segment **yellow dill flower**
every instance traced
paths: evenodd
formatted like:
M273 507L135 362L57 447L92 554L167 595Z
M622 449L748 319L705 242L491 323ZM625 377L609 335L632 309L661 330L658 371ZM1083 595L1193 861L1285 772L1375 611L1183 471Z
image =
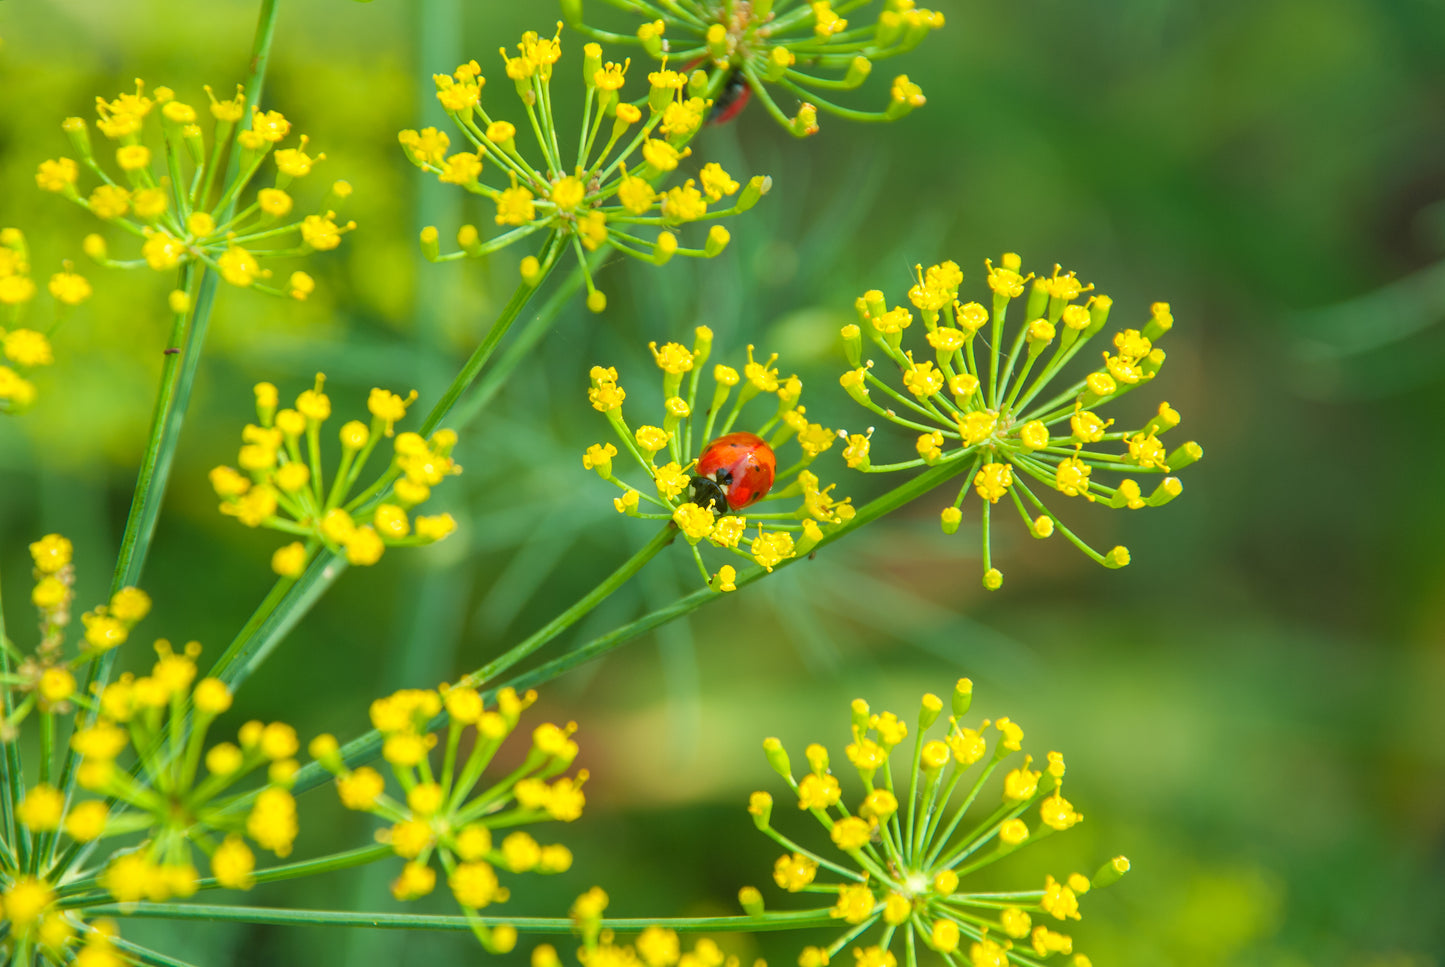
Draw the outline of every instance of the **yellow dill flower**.
M677 931L658 925L647 926L629 943L625 943L610 929L602 929L601 918L610 901L604 890L595 887L575 900L570 913L581 942L575 953L577 961L587 967L742 967L737 955L726 955L714 940L704 937L695 940L690 949L685 949ZM532 950L530 960L532 967L560 967L561 960L556 950L549 944L540 944ZM755 962L755 967L763 965L761 960Z
M971 704L972 682L961 678L954 688L947 716L943 699L925 694L912 727L890 712L874 712L861 698L852 704L852 741L845 750L862 786L857 807L845 806L838 795L818 796L817 789L842 787L829 769L829 752L818 744L806 750L810 772L796 779L779 740L764 740L766 757L826 833L837 852L813 849L771 824L771 796L754 792L749 810L757 827L786 850L774 864L773 879L783 891L831 894L831 904L818 910L848 926L829 946L806 948L798 963L823 967L850 944L859 966L896 964L894 945L904 944L910 953L918 940L948 955L969 943L971 963L1021 967L1039 962L1010 943L989 938L1030 938L1031 917L1080 918L1079 897L1091 887L1110 886L1129 868L1123 856L1106 863L1092 879L1076 873L1062 881L1047 877L1043 889L996 893L992 885L969 888L968 877L1027 844L1035 809L1043 833L1066 829L1083 819L1062 797L1063 756L1050 751L1046 771L1029 770L1029 759L1005 776L1000 793L990 793L989 779L1021 747L1022 730L1006 718L971 729L960 724ZM1072 953L1072 938L1046 929L1034 932L1033 952L1041 958ZM888 770L892 751L905 743L912 732L912 742ZM930 740L926 736L942 720L944 737ZM996 732L991 754L985 733ZM760 899L749 913L762 911Z
M146 833L137 850L116 854L105 867L100 883L117 901L188 896L197 889L196 849L209 856L212 873L227 887L249 887L254 860L244 838L282 857L289 852L297 831L294 801L287 790L296 746L294 731L282 723L249 722L240 729L237 743L222 742L206 747L211 722L230 707L230 689L218 679L199 677L196 662L201 647L194 641L177 653L166 640L156 642L157 660L146 676L124 674L95 695L96 722L76 729L69 744L79 760L78 785L101 798L72 801L63 815L64 799L57 790L48 806L39 786L26 801L36 803L25 820L38 829L58 829L78 844L105 836L140 831ZM264 766L268 772L249 811L233 807L246 801L232 787ZM136 615L148 608L134 592L127 600L112 600L111 612ZM117 765L128 746L139 760L134 770ZM118 821L106 804L107 797L122 803L124 819ZM154 741L157 734L178 736L178 747Z
M108 177L84 195L78 185L79 167L69 159L43 162L35 177L40 188L65 196L103 221L121 223L130 235L143 236L140 255L151 269L164 272L195 261L216 270L229 284L289 297L294 292L265 283L271 272L261 266L269 258L295 255L298 241L318 250L333 249L353 223L337 224L333 210L279 225L292 211L293 198L284 190L292 181L309 176L325 154L309 154L304 134L293 147L279 146L291 135L291 122L278 112L251 107L250 128L236 133L246 109L244 93L222 101L206 86L215 123L209 140L197 122L198 112L167 88L156 88L156 98L124 92L111 102L98 97L96 127L104 137L120 142L113 158L129 187L111 183ZM62 126L87 166L98 173L105 159L92 151L87 123L81 118L67 118ZM86 252L107 267L129 267L138 263L109 258L103 239L97 236ZM224 147L234 134L242 149L239 169L228 180ZM146 130L158 127L163 135L163 150L155 153L141 142ZM82 297L89 288L71 282L55 294L59 299ZM337 181L326 201L335 203L349 194L349 185ZM192 190L171 192L166 183L175 177Z
M1022 275L1019 256L1006 253L998 265L985 261L989 305L959 301L963 272L951 261L917 271L917 281L908 293L913 308L887 305L883 293L872 289L856 299L859 321L842 329L849 365L839 383L863 408L919 435L917 459L882 465L871 463L867 435L851 435L845 456L851 468L874 473L933 467L941 480L958 472L966 482L941 517L943 529L952 534L962 523L961 505L972 486L980 498L984 586L996 590L1004 578L991 561L990 516L999 501L1011 501L1032 537L1045 538L1057 530L1096 562L1115 569L1127 565L1130 556L1123 546L1100 554L1065 526L1034 491L1039 486L1088 502L1129 509L1163 506L1183 491L1175 472L1202 457L1202 449L1191 441L1170 451L1159 438L1181 421L1178 412L1166 403L1138 430L1120 431L1098 410L1122 395L1153 380L1165 358L1156 343L1174 324L1167 304L1155 303L1145 324L1118 332L1098 368L1069 376L1083 347L1105 327L1113 302L1056 265L1049 276ZM889 384L863 356L863 333L900 370L903 393ZM902 343L917 310L932 359L918 357ZM1024 297L1023 320L1011 331L1005 317L1011 302ZM1132 475L1153 473L1163 478L1147 496ZM1098 471L1124 475L1122 480L1101 480Z
M756 95L769 115L799 137L815 133L819 109L850 119L880 121L898 118L924 103L922 91L903 74L894 79L886 108L871 113L834 103L835 91L856 89L867 80L876 61L907 53L945 22L944 14L896 0L876 4L863 0L842 5L846 18L827 0L817 0L786 11L770 2L704 4L691 9L632 0L613 0L612 5L634 12L641 20L633 36L595 29L583 20L581 0L562 4L569 26L594 39L634 43L655 59L677 63L700 62L707 69L688 76L665 68L650 75L655 90L687 92L707 106L713 121L728 121ZM802 101L797 113L789 118L779 104Z
M19 324L26 314L35 310L31 305L39 289L30 275L29 254L24 234L17 229L7 228L0 232L0 413L20 413L35 401L37 390L28 377L33 369L54 364L54 353L50 341L42 332ZM87 300L92 292L87 280L71 271L70 263L66 262L64 271L51 275L48 289L56 304L54 310L58 320L70 308Z
M651 481L638 488L618 477L612 458L622 451L612 444L595 444L584 454L583 465L624 492L615 502L619 511L635 517L672 522L686 538L704 581L718 590L735 589L736 570L709 569L699 549L704 543L750 560L769 571L812 547L855 514L850 501L833 497L833 484L823 487L809 466L838 439L833 431L809 421L800 400L803 384L795 377L780 377L775 355L759 361L750 345L742 372L728 365L708 365L712 352L712 332L699 326L691 349L679 343L649 346L662 376L663 417L660 424L631 428L623 414L624 392L615 367L593 367L588 397L594 408L606 416L621 444ZM754 400L771 402L770 409L742 424L743 408ZM711 374L712 392L700 401L697 395L705 373ZM782 474L778 472L779 449L785 454L795 446L798 454L785 460ZM785 510L777 502L800 499Z
M536 693L503 688L490 709L474 687L442 685L439 689L404 689L371 703L370 721L383 737L382 755L396 774L403 796L387 795L385 778L372 767L346 768L334 737L321 735L310 744L311 755L337 777L337 792L346 808L369 812L390 823L377 837L407 862L392 889L397 899L415 899L433 891L439 866L447 873L447 885L459 905L470 914L510 898L499 874L564 872L571 866L572 856L565 846L540 844L517 825L551 821L570 822L580 817L585 804L586 770L563 776L579 752L572 735L576 724L535 726L524 765L488 787L482 781L485 770L517 728L523 712L536 701ZM509 944L505 930L474 925L475 933L486 948L499 953ZM433 748L445 748L441 769L433 773L428 760ZM433 731L444 708L448 715L445 743ZM507 833L494 843L494 828ZM414 779L419 766L424 782Z
M552 109L553 68L561 52L560 24L556 38L527 31L512 52L502 50L506 76L511 80L528 120L516 123L493 116L478 95L485 80L475 59L450 73L433 75L438 100L475 153L447 154L452 138L435 128L402 130L397 137L408 158L419 168L493 203L499 233L484 241L477 226L465 225L458 234L459 249L442 255L435 227L422 231L422 252L433 261L482 257L534 234L545 239L523 276L531 284L578 242L590 309L603 311L607 299L596 287L587 253L605 248L660 264L675 256L714 257L727 245L727 233L714 225L700 246L682 247L672 227L747 211L770 189L770 180L755 176L743 190L715 161L705 167L701 191L689 183L666 192L659 187L692 151L688 144L701 127L708 109L706 98L687 92L687 78L673 70L651 74L648 94L632 102L622 99L628 64L604 63L600 46L586 45L581 82L586 99L580 134L560 130ZM735 194L731 207L709 210L707 204ZM534 144L518 143L519 128L535 134ZM576 153L564 157L561 146L578 145Z
M429 498L432 488L461 471L450 455L457 438L451 430L440 430L427 440L414 433L396 434L394 428L418 394L404 396L374 387L368 397L369 424L354 419L340 427L341 460L333 472L321 465L319 442L322 424L331 418L331 399L323 392L324 374L318 374L314 387L297 395L294 408L278 409L278 393L273 383L259 383L255 388L258 422L244 427L237 462L241 470L221 465L210 472L211 485L221 500L220 511L250 527L265 527L308 539L288 542L272 555L272 569L281 577L298 578L317 549L323 546L362 567L378 563L387 547L430 544L454 532L457 522L448 514L411 518L408 511ZM375 448L386 437L393 437L391 463L372 486L352 495ZM390 484L390 499L377 499Z

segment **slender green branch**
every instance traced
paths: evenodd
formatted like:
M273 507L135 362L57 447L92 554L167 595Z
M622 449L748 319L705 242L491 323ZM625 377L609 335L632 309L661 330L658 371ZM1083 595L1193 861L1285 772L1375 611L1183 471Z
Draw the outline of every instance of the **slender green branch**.
M394 855L392 847L386 844L375 844L317 858L258 870L251 876L255 883L262 884L354 868ZM66 885L59 892L62 907L84 907L108 901L109 894L95 891L99 881L99 873ZM197 890L225 889L214 877L205 877L197 882Z
M685 615L723 596L707 587L694 592L667 606L617 628L555 659L499 684L530 688L552 680L575 667L602 656L637 636ZM939 485L966 469L966 461L951 461L934 467L898 488L860 507L854 518L842 527L827 534L816 548L821 549L866 523L879 518ZM740 574L734 583L740 588L761 578L769 572L758 566ZM794 557L774 566L774 571L807 559Z
M425 437L437 429L449 414L467 388L473 383L541 283L558 261L558 240L553 235L543 247L543 254L539 260L541 275L527 282L520 284L486 335L426 418L420 431Z
M670 521L652 540L571 607L520 643L486 665L467 676L469 680L480 683L512 666L552 640L595 608L633 576L653 557L674 540L678 532ZM380 752L383 740L379 731L373 729L348 743L340 750L343 760L353 766L374 759ZM303 767L296 775L293 790L298 794L328 781L331 775L318 763L312 762ZM439 729L448 722L444 712L428 724L428 729ZM247 799L237 804L244 805Z
M523 933L570 934L576 927L571 918L459 916L417 914L373 913L179 903L140 903L126 905L104 903L87 909L88 915L154 919L219 921L279 925L320 925L404 929L467 931L479 923L487 927L509 925ZM603 919L600 927L626 933L637 932L655 924L675 930L708 932L785 930L827 925L834 920L829 907L820 909L732 916L652 919L626 918Z

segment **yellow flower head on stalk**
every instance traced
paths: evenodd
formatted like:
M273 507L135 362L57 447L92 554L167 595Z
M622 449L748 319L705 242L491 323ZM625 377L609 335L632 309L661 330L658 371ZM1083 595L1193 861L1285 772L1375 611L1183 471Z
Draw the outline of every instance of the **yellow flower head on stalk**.
M657 424L631 426L623 415L624 392L614 368L593 367L588 397L594 409L603 412L622 446L596 444L584 454L583 465L623 492L614 502L620 513L673 523L687 540L705 581L717 590L734 590L736 569L726 564L714 573L704 561L698 547L706 543L771 570L787 559L807 555L826 533L841 526L855 515L849 499L836 497L833 484L824 486L809 467L838 440L834 431L810 421L800 399L803 384L796 376L781 376L775 355L762 360L749 345L744 365L711 364L713 333L699 326L691 349L676 342L650 347L662 377L662 411ZM644 475L636 487L615 474L612 458L624 450L632 457ZM712 391L698 398L703 379L710 379ZM756 411L744 419L744 408L756 400Z
M112 260L105 239L97 233L86 238L85 252L102 265L129 268L144 265L161 272L196 263L210 267L231 285L303 300L312 289L294 284L271 284L275 271L262 264L335 248L355 223L339 221L336 211L352 190L347 182L336 181L313 214L297 216L289 190L295 181L310 176L326 155L310 152L304 134L291 146L281 147L290 135L291 123L278 112L251 107L248 119L244 93L220 100L209 86L204 88L210 106L197 107L179 100L173 90L160 86L149 93L138 79L135 93L122 93L113 101L97 98L95 128L113 147L94 144L85 118L69 117L61 125L81 163L65 157L42 162L35 176L38 187L70 199L103 221L116 223L139 240L139 259ZM226 177L229 155L234 144L239 164L231 178ZM95 178L91 188L80 184L81 167Z
M1048 276L1023 275L1019 256L1005 253L997 266L986 260L986 303L959 301L963 273L953 261L919 270L907 304L889 308L882 292L873 289L856 299L858 322L842 329L850 369L839 382L858 404L918 436L918 458L885 465L872 464L868 436L853 434L847 454L850 467L874 473L929 467L951 468L965 480L953 503L942 511L942 529L952 534L962 523L961 505L972 489L980 503L985 588L998 589L1003 577L991 560L990 518L1000 501L1014 505L1031 536L1045 539L1057 530L1095 562L1114 569L1130 563L1126 547L1098 553L1061 522L1034 491L1049 488L1067 497L1119 509L1163 506L1183 492L1175 472L1202 458L1202 447L1191 441L1170 449L1160 438L1180 422L1180 414L1165 401L1137 429L1120 429L1101 412L1122 396L1154 380L1166 357L1158 342L1174 325L1168 304L1155 302L1144 321L1115 333L1091 371L1075 359L1107 323L1113 301L1056 265ZM883 378L863 353L864 335L902 374L896 385ZM1022 316L1017 306L1012 324L1005 317L1014 301L1023 301ZM1139 480L1158 475L1147 495Z
M539 724L530 731L530 746L519 767L507 766L504 777L488 784L482 776L504 743L515 732L523 712L536 700L536 693L503 688L490 708L474 687L442 685L439 689L405 689L371 703L371 723L383 736L382 754L395 780L396 794L389 793L383 773L367 765L352 770L343 761L335 737L320 735L310 744L311 755L336 776L337 793L345 807L373 814L390 824L377 835L405 862L391 889L399 900L414 900L435 890L439 877L471 920L477 938L489 952L507 952L516 944L516 930L506 924L488 928L475 918L479 911L508 899L510 890L501 881L519 873L560 873L571 867L572 854L564 845L540 843L522 827L549 821L571 822L579 818L585 805L586 770L567 774L578 754L574 725ZM445 709L447 721L444 731L436 720Z
M73 655L65 654L66 637L72 625L76 578L72 542L58 534L50 534L28 545L34 565L31 599L39 614L39 639L32 653L21 654L12 642L6 645L19 660L0 687L8 692L13 712L0 725L0 743L14 740L33 711L48 715L73 715L77 706L87 704L77 682L89 672L86 667L102 655L125 642L136 625L148 615L152 604L147 594L131 586L117 591L108 602L80 615L81 634ZM46 799L43 792L30 805L40 815Z
M755 791L748 807L756 826L785 850L773 872L778 885L789 892L836 893L828 912L840 922L841 935L828 946L804 949L799 967L822 967L851 944L859 964L894 964L902 957L893 950L904 945L911 954L919 942L943 954L951 962L1022 967L1072 952L1072 939L1052 929L1080 916L1078 899L1087 891L1116 882L1129 867L1123 856L1109 861L1091 878L1075 873L1061 880L1048 876L1041 889L996 893L991 883L971 886L970 877L1033 840L1071 827L1084 819L1063 796L1064 759L1058 752L1047 753L1045 769L1031 769L1032 758L1022 753L1023 730L1006 718L965 726L973 684L965 678L956 683L947 717L943 699L926 694L911 722L889 712L874 712L862 698L852 702L851 742L844 748L842 770L859 775L860 799L850 806L829 766L832 758L821 744L807 748L808 772L797 778L786 750L776 738L764 741L766 758L821 829L811 840L772 825L772 795ZM808 789L821 783L839 791L821 800ZM748 909L749 914L761 913L761 899Z
M561 47L560 22L556 38L526 32L513 53L501 50L506 76L520 101L523 117L504 120L483 102L486 81L476 60L459 66L453 73L434 75L438 99L464 138L454 151L451 136L435 128L400 131L399 139L410 161L444 182L489 199L495 205L494 234L484 241L477 226L462 226L456 251L442 255L436 228L425 228L421 238L424 254L433 261L485 256L533 234L544 233L546 240L536 254L523 259L523 278L530 282L570 249L579 260L587 286L589 308L599 312L606 307L606 296L595 287L587 255L604 247L661 265L676 255L711 258L724 250L731 236L715 222L696 245L684 247L677 233L681 227L747 211L770 189L770 180L758 175L742 186L715 162L705 165L697 178L686 177L681 168L711 102L687 91L682 76L667 70L648 75L649 89L629 100L622 95L630 63L606 62L598 44L586 45L582 72L583 114L580 131L561 131L554 116L551 83Z
M62 271L49 277L48 290L55 304L55 316L44 332L23 325L25 314L39 291L30 274L29 252L23 233L17 228L4 228L0 233L0 413L12 414L21 412L30 406L36 398L36 388L29 378L33 370L53 364L54 357L48 333L57 328L70 308L79 305L91 296L91 286L85 278L73 272L68 261Z
M926 102L922 90L905 75L895 75L885 108L866 112L834 103L835 92L857 89L869 78L876 62L909 52L933 31L944 27L943 13L915 6L913 0L864 1L841 4L824 0L784 5L765 0L685 5L648 3L637 0L611 0L612 5L631 9L644 20L632 37L595 29L583 22L583 0L564 0L562 6L569 25L589 37L636 44L658 61L689 65L688 92L714 100L713 118L727 121L755 95L770 115L797 137L815 134L819 109L850 120L887 121L903 116ZM791 116L783 105L795 105Z
M157 659L148 675L125 674L99 691L91 703L98 716L89 725L78 721L69 746L78 757L77 782L97 798L73 800L66 811L60 792L39 786L26 793L37 805L23 821L33 830L57 830L74 843L89 843L143 831L145 840L136 847L128 840L101 865L100 886L121 903L189 896L196 891L201 861L225 888L249 889L254 862L253 845L283 857L289 854L297 832L297 809L289 789L297 767L298 742L295 731L285 723L252 721L242 725L234 741L208 742L211 723L232 706L232 691L218 679L200 677L196 662L201 646L193 641L179 652L162 639L155 644ZM260 771L263 782L239 793L234 786ZM129 748L136 765L121 762Z
M624 943L611 929L602 929L600 920L611 899L600 887L594 887L574 902L571 912L581 943L575 953L577 961L585 967L741 967L738 956L725 954L714 940L705 937L697 938L687 950L676 931L657 925L646 926L630 943ZM551 944L540 944L531 951L530 961L533 967L561 967L562 959ZM767 967L762 960L756 960L753 967Z
M387 547L429 544L445 538L457 528L451 514L413 515L414 508L428 499L433 488L462 469L449 456L457 441L454 431L440 429L428 440L413 432L396 433L394 427L417 396L414 391L406 397L375 387L368 398L369 423L353 419L339 427L340 460L333 472L322 464L322 426L331 416L331 399L323 392L325 374L318 374L313 387L298 394L293 407L279 408L279 390L269 382L255 385L258 423L243 427L236 468L221 465L211 471L210 480L221 501L220 511L249 527L266 527L297 538L274 552L272 569L283 577L298 578L318 547L326 547L356 565L375 565ZM393 456L387 469L367 488L353 494L372 452L388 436Z

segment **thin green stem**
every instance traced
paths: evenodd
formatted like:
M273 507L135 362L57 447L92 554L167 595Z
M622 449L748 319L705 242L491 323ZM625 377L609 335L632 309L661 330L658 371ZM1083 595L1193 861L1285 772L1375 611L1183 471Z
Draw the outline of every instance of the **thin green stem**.
M540 277L520 284L497 318L492 327L428 415L420 431L424 437L434 431L449 414L467 388L472 384L545 277L556 264L558 240L553 236L544 246L543 256L540 260Z
M153 919L219 921L279 925L325 925L392 929L471 930L474 923L490 926L510 925L520 932L568 934L576 928L571 918L458 916L353 912L179 903L139 903L130 905L102 904L87 909L88 915ZM827 925L834 920L829 908L732 916L681 918L603 918L600 927L624 933L639 932L653 924L679 931L717 932L785 930Z

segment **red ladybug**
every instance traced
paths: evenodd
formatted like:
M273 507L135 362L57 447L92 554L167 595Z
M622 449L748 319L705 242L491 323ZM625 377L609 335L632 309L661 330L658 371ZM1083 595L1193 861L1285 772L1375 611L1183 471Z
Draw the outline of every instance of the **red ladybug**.
M707 124L718 125L724 124L735 118L747 105L752 95L752 89L741 70L731 69L721 91L715 100L707 117ZM690 73L705 63L707 57L699 57L684 66L684 73Z
M722 91L715 101L708 118L708 123L718 125L725 124L737 116L747 106L752 94L752 89L741 71L734 71L729 76Z
M762 499L771 488L776 472L776 457L771 447L757 435L746 432L735 432L720 437L706 447L697 462L691 482L691 500L700 506L710 507L717 513L740 510Z

